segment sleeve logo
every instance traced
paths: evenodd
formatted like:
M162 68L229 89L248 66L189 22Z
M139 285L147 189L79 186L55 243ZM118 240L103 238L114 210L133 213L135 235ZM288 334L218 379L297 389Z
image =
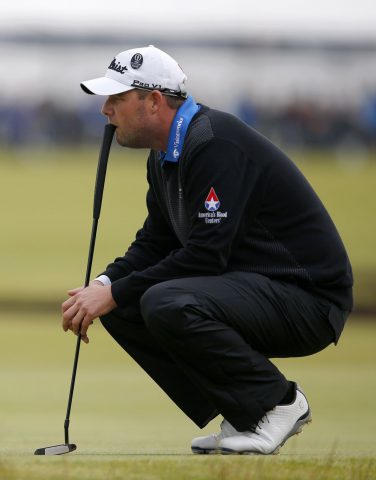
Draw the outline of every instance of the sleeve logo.
M213 187L211 187L210 191L205 201L205 207L209 212L213 212L218 210L220 206L220 202L218 197Z
M221 203L213 187L212 186L204 203L206 211L204 212L198 212L198 218L203 220L207 224L220 224L223 219L227 219L227 211L222 213L219 209Z

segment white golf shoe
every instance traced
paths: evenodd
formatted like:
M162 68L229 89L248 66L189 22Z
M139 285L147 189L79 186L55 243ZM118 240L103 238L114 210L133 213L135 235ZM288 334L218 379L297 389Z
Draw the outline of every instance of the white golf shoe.
M193 439L191 445L192 452L196 454L203 454L220 453L219 449L219 445L220 441L230 436L239 435L239 433L228 421L224 419L221 423L220 427L221 431L217 434L213 434L206 436L201 436Z
M286 441L290 437L301 432L303 426L311 421L311 412L306 397L297 386L295 397L292 403L285 405L278 405L266 414L252 431L239 432L234 435L225 437L220 440L219 445L220 452L224 454L277 454L280 448Z

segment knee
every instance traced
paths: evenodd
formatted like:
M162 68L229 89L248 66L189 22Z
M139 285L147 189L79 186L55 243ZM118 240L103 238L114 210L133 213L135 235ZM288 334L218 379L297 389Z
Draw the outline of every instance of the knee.
M118 330L119 330L119 325L124 324L125 318L121 313L120 309L115 309L110 312L106 314L99 317L100 320L104 328L112 335Z
M137 309L134 305L130 305L125 308L118 307L114 309L108 313L99 317L102 324L109 333L113 334L114 331L121 330L125 331L129 329L129 325L137 324L142 322L138 305L137 304Z
M187 309L194 301L191 294L175 286L170 281L160 283L148 289L141 298L140 303L140 310L146 326L150 331L159 332L172 330L176 333L182 330L185 314Z
M103 326L107 327L106 328L111 326L114 322L116 318L111 311L108 313L99 317L99 318Z
M140 308L141 314L147 326L156 323L170 315L176 302L173 301L173 294L167 286L166 288L165 282L150 287L143 295L140 300Z

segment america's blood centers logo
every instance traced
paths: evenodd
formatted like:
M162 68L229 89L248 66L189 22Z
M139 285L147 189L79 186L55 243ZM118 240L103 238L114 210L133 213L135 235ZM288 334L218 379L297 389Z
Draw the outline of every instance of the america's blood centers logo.
M220 202L218 197L213 187L211 187L210 191L205 201L205 207L207 211L213 212L218 210L220 206Z

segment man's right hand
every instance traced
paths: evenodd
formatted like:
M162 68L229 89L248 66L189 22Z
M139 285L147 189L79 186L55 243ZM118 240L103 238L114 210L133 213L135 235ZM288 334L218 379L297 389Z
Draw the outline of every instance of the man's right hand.
M63 327L64 331L67 331L68 329L73 331L72 325L70 320L66 318L65 309L64 305L67 303L65 301L62 307L63 319ZM79 288L72 289L67 292L69 296L70 297L74 297L85 289L87 287L77 287ZM88 343L90 341L89 340L86 333L87 329L87 326L85 329L85 333L81 333L81 339L84 343ZM95 285L100 286L104 286L103 283L98 280L94 280L90 282L89 286ZM89 323L91 324L94 322L92 321Z
M70 290L67 292L70 297L72 297L76 295L78 293L82 291L85 287L80 287ZM103 283L97 280L92 280L89 285L98 285L103 286Z

